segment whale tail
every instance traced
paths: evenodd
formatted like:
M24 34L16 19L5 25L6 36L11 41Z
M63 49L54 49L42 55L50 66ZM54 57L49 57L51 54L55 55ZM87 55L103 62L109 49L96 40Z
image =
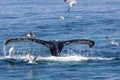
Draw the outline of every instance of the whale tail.
M90 49L91 48L95 45L94 41L87 39L72 39L74 40L69 40L64 42L65 45L72 44L72 43L77 44L85 44L89 45Z
M4 42L4 45L6 45L10 43L17 42L33 42L38 43L44 45L49 48L50 52L51 52L52 56L60 56L60 54L64 46L67 45L74 43L75 44L86 44L90 46L88 47L92 48L94 45L95 44L94 41L87 39L76 39L64 41L47 41L41 40L34 38L11 38L13 39L9 39Z

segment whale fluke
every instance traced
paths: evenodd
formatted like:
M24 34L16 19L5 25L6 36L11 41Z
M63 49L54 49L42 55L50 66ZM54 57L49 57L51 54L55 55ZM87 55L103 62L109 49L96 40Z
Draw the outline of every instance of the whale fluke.
M72 43L77 44L88 44L91 49L94 45L95 44L94 41L86 39L72 39L74 40L69 40L64 42L65 45L67 45Z
M94 41L87 39L77 39L62 41L49 41L41 40L34 38L13 38L6 40L4 43L4 45L6 45L10 43L17 42L33 42L38 43L44 45L49 48L50 52L51 52L52 56L60 56L60 54L64 46L70 44L74 43L75 44L86 44L90 46L88 47L92 48L94 45L95 44Z
M6 40L4 43L4 45L6 45L10 43L17 42L33 42L37 43L42 44L48 47L50 46L47 41L35 39L36 38L13 38Z

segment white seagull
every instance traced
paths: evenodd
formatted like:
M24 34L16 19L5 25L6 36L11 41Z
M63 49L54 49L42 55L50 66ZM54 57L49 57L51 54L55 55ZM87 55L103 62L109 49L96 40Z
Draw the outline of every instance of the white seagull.
M25 56L28 60L28 63L33 64L38 64L34 61L36 60L38 56L37 56L33 58L31 57L29 52L27 52L26 51Z
M66 19L63 17L65 16L63 16L58 17L62 20Z
M77 1L75 0L64 0L64 2L69 2L69 7L71 7L67 10L70 11L71 8L77 4Z
M15 50L14 46L11 46L9 50L9 55L6 57L11 58L12 57L15 51Z
M26 34L26 36L31 37L35 37L35 34L32 32L30 32Z
M111 44L115 46L118 46L120 44L115 41L111 39L107 36L106 35L106 39L109 41L110 41Z

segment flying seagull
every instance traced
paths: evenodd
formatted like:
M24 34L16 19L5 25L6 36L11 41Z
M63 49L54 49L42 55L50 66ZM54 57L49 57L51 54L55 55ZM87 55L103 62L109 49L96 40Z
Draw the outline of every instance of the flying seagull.
M29 52L27 52L26 51L25 56L28 60L28 63L32 64L34 64L32 63L37 64L35 61L36 60L38 56L37 56L33 58L31 57Z
M110 41L111 44L115 46L118 46L120 44L115 41L111 39L107 36L106 35L106 39L109 41Z
M69 2L69 7L68 11L70 11L72 7L76 5L77 3L77 1L75 0L64 0L64 2Z
M13 55L15 50L14 46L11 46L9 50L9 54L8 56L10 59Z

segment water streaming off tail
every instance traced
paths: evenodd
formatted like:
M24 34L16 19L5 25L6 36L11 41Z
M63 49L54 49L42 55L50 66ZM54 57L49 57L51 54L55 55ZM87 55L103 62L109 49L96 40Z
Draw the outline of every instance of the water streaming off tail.
M61 55L65 56L66 55L75 55L88 56L94 56L94 53L93 48L89 48L88 45L80 44L72 44L64 46L63 51L62 49Z
M11 45L15 47L15 55L25 55L25 52L30 52L31 55L35 55L40 54L42 56L50 56L51 54L49 50L48 51L48 47L47 49L46 46L39 44L28 42L19 42L21 43L14 42L16 43L11 43L6 46L4 45L3 49L4 55L4 56L8 55L8 52L11 46Z
M102 57L98 56L100 57L96 56L92 56L94 55L93 51L94 52L92 49L88 48L88 45L87 47L83 45L77 45L79 44L75 45L77 44L73 45L73 44L69 46L64 47L63 52L62 50L61 55L60 57L56 57L52 56L51 55L49 52L50 51L45 49L49 49L44 46L38 45L34 43L35 44L31 43L13 43L9 45L8 44L6 48L5 44L3 48L4 56L6 56L8 52L7 52L11 45L14 45L15 47L15 55L13 57L14 59L21 60L25 59L26 60L24 53L27 51L29 51L32 57L34 58L36 55L36 54L40 54L38 58L37 57L37 61L76 61L91 60L112 60L113 58ZM49 53L49 55L47 54ZM48 56L45 56L46 55Z

